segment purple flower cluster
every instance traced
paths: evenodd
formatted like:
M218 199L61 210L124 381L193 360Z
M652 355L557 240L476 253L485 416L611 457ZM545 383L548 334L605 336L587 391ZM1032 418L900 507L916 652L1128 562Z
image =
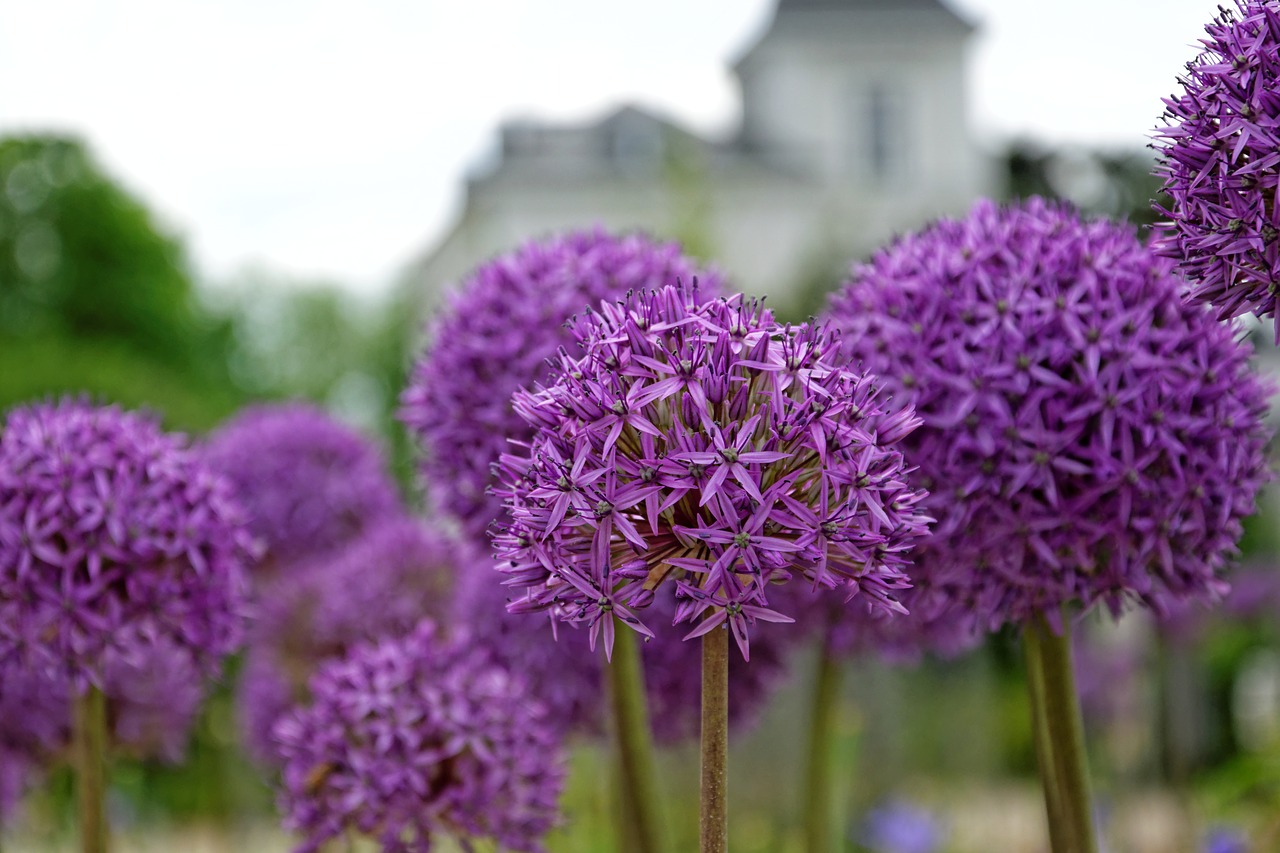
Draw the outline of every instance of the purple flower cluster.
M616 235L595 230L572 233L525 245L480 267L467 279L428 329L428 345L415 367L402 401L401 418L418 438L425 452L421 472L431 498L456 518L475 541L484 541L485 530L501 514L502 502L486 493L493 482L490 469L509 448L508 439L529 440L533 429L511 411L511 395L519 388L547 380L550 362L559 348L573 346L572 334L564 326L573 315L603 300L620 299L632 291L697 279L701 292L714 297L721 286L717 274L697 268L674 243L658 243L641 234Z
M454 580L463 563L485 561L414 519L403 517L385 520L369 529L363 536L326 559L307 563L305 571L292 572L287 583L274 584L271 596L263 596L249 639L249 650L239 689L241 719L251 751L264 763L276 763L279 757L270 733L279 717L293 705L306 699L306 682L324 660L341 656L357 643L405 634L427 616L441 621L451 610Z
M1166 264L1139 243L1132 228L1101 221L1084 222L1070 209L1036 199L1003 209L981 201L963 221L944 221L894 244L857 268L828 311L849 357L881 375L887 388L913 402L925 425L906 442L907 460L918 466L938 525L918 554L912 582L977 616L988 627L1056 611L1065 602L1106 602L1114 611L1133 598L1159 610L1167 600L1220 595L1227 588L1221 577L1267 473L1264 452L1269 433L1263 424L1270 388L1248 367L1249 348L1232 329L1179 299L1179 281Z
M241 511L226 481L208 470L178 437L166 435L150 417L69 400L12 410L0 440L0 661L10 660L38 671L56 669L77 684L102 683L104 654L136 631L189 651L200 670L212 671L241 641L245 587L245 564L251 544Z
M509 585L527 590L513 610L550 612L557 620L588 626L592 645L601 633L611 648L615 617L647 637L653 634L637 615L667 582L676 589L675 621L695 623L690 639L727 623L746 657L750 626L758 620L787 622L792 618L770 607L771 586L798 575L810 583L901 612L894 593L908 585L902 569L927 520L917 507L924 493L908 488L898 443L919 423L910 409L888 409L871 377L844 369L823 326L781 326L761 306L738 297L696 304L686 288L671 286L608 303L574 321L582 354L563 353L547 387L515 393L516 413L537 430L525 453L502 456L500 493L507 502L512 523L494 539Z
M134 631L120 639L119 646L104 659L104 690L113 723L113 744L141 758L158 758L174 764L183 760L191 731L205 696L202 675L191 652L166 637L153 635L144 631Z
M1208 26L1201 53L1188 65L1181 92L1165 99L1164 125L1154 133L1161 159L1158 171L1170 200L1169 210L1156 209L1168 216L1167 229L1154 243L1160 253L1175 259L1192 285L1191 297L1214 305L1219 318L1230 318L1252 311L1262 316L1275 315L1280 277L1280 209L1274 201L1280 188L1280 5L1273 0L1237 0L1237 10L1220 7L1220 16Z
M57 691L49 689L49 679L34 671L8 664L0 666L0 826L13 811L23 794L34 781L37 773L63 745L66 741L70 693L64 681Z
M231 479L250 515L251 530L265 545L266 554L259 566L262 571L279 569L306 558L323 555L358 537L370 524L400 512L399 496L378 449L367 439L308 403L261 405L246 409L211 435L204 450L208 464Z
M557 800L565 777L557 732L547 724L544 707L529 697L523 682L491 663L481 648L466 635L446 644L428 622L423 625L402 639L358 647L345 658L325 664L311 681L313 704L284 718L275 729L285 761L281 805L288 826L306 837L299 851L318 851L325 841L351 831L377 839L384 851L430 851L437 836L454 836L459 840L490 839L506 850L542 851L542 838L557 821Z
M103 654L101 683L112 723L112 746L141 757L176 762L182 760L190 731L203 700L203 675L190 649L176 643L172 638L130 625ZM12 663L0 666L0 818L11 807L33 776L66 752L70 744L72 685L58 669L35 670Z

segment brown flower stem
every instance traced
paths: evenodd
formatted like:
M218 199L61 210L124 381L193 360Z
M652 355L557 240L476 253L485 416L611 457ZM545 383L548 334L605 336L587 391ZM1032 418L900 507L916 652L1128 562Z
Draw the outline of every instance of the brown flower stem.
M824 642L819 658L813 693L810 723L804 802L806 850L810 853L830 853L834 850L832 816L832 761L835 718L839 694L841 672L838 659L831 651L828 643Z
M107 742L105 697L99 688L91 686L82 694L73 694L73 745L76 774L78 810L83 853L107 853L107 827L104 803L106 778L105 766Z
M649 723L639 646L635 632L619 624L614 644L611 663L607 667L614 728L622 786L623 814L630 820L635 849L640 853L666 853L667 849L651 732Z
M1044 615L1038 615L1024 627L1024 644L1027 662L1029 691L1039 766L1044 789L1053 853L1097 853L1097 837L1093 821L1092 804L1080 706L1075 687L1071 653L1071 631L1069 614L1063 609L1061 634L1055 633Z
M728 681L728 629L716 628L702 636L701 734L700 741L701 775L700 796L700 853L726 853L728 836L727 807Z

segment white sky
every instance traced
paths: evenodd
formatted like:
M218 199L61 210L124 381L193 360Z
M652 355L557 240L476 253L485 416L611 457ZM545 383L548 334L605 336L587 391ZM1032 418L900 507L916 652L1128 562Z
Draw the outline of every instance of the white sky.
M0 0L0 133L33 130L71 131L86 138L101 161L185 237L202 278L219 280L253 262L295 276L333 280L364 290L378 289L442 234L461 204L461 177L490 150L499 121L512 116L586 120L621 100L647 104L700 131L725 132L737 118L736 93L726 65L763 26L773 0L346 0ZM970 72L974 131L992 147L1019 134L1046 142L1140 147L1219 0L948 0L979 25Z

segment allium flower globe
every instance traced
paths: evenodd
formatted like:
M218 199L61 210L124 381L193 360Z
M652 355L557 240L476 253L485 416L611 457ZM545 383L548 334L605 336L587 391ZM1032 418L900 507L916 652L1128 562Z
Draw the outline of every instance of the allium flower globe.
M602 300L622 299L628 292L698 279L700 293L715 297L721 284L716 273L696 267L674 243L659 243L641 234L616 235L597 229L531 242L478 268L460 287L428 329L428 343L413 372L403 397L400 417L419 440L423 449L422 475L433 500L454 516L474 540L484 541L484 532L501 513L501 500L486 493L493 482L490 469L509 448L508 439L529 440L533 429L511 410L511 395L519 388L547 380L550 362L559 348L573 346L573 337L565 325L573 315Z
M111 745L115 750L138 757L176 763L184 757L188 738L204 697L203 676L190 649L144 628L127 628L103 654L101 687L105 696L111 728ZM12 663L0 667L0 765L10 769L8 786L0 780L0 816L4 811L3 790L53 764L71 748L72 688L67 677L57 669L31 669Z
M1234 317L1252 311L1261 316L1275 315L1280 276L1280 211L1275 200L1280 187L1280 4L1272 0L1237 0L1235 10L1219 6L1220 16L1207 27L1200 54L1188 64L1180 92L1166 98L1165 125L1154 133L1160 162L1158 170L1170 199L1165 226L1168 230L1153 243L1161 253L1176 260L1191 285L1191 297L1212 304L1221 319Z
M489 564L487 557L477 556L416 519L404 517L384 521L372 527L362 537L325 559L316 558L301 571L292 572L288 582L276 585L261 602L248 640L249 651L239 685L240 714L248 743L256 757L269 765L279 761L271 732L277 720L292 705L307 700L306 682L323 661L342 655L357 643L405 634L427 616L441 622L453 611L454 579L472 563Z
M102 684L104 654L136 629L190 651L198 668L209 672L241 642L246 562L251 543L242 512L225 480L211 472L177 437L163 433L151 418L112 407L97 408L76 400L18 408L9 413L0 442L0 659L37 669L57 669L81 688L87 683Z
M1249 346L1202 308L1182 303L1172 267L1139 243L1132 228L1103 221L1083 222L1073 210L1035 199L1006 208L981 201L963 221L944 220L877 253L834 298L828 313L852 361L879 374L893 394L911 399L924 424L904 445L908 461L919 467L937 525L918 553L912 580L971 612L986 628L1056 613L1064 603L1105 603L1115 610L1132 600L1160 609L1166 600L1218 595L1227 589L1222 577L1266 473L1264 416L1270 389L1248 366Z
M10 664L0 664L0 828L13 812L22 796L34 783L39 772L63 746L66 740L70 694L64 681L58 691L49 690L49 679L34 671Z
M327 553L350 542L375 523L401 512L398 494L379 450L371 441L308 403L259 405L242 411L211 435L204 450L209 465L230 478L250 515L252 531L265 545L266 552L259 568L263 571L285 567L303 559Z
M871 377L844 369L823 326L779 326L761 306L738 297L695 305L686 288L673 286L635 294L577 318L574 331L582 350L563 354L546 388L516 392L516 413L537 430L526 452L503 455L500 492L506 500L512 522L494 541L510 586L527 591L512 609L549 612L555 619L588 627L592 645L600 634L611 648L615 616L645 636L653 633L639 618L663 585L676 589L675 621L695 623L690 639L727 623L746 658L752 623L792 620L769 605L772 585L792 579L897 611L896 591L906 586L907 551L926 528L918 491L908 486L898 444L918 423L909 408L890 407Z
M464 843L487 838L505 850L542 851L542 838L558 820L557 801L565 777L557 733L547 723L543 706L529 698L523 682L490 662L480 646L464 635L446 644L426 622L405 638L355 648L346 658L327 663L311 681L312 704L284 718L275 729L285 761L280 806L287 826L305 836L300 851L319 851L327 840L350 832L376 839L384 851L429 851L441 835Z

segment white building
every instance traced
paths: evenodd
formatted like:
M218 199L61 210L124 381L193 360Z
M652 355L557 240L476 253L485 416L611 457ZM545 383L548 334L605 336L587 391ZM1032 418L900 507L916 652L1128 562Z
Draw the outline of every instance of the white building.
M489 171L468 180L464 210L451 231L410 273L428 300L480 262L529 238L573 227L639 228L684 242L693 253L715 262L741 290L768 295L775 309L812 303L812 288L834 286L849 260L866 254L891 236L940 215L962 213L976 195L990 191L991 169L972 141L968 126L966 75L971 26L938 0L779 0L771 24L732 66L743 93L741 125L724 139L704 139L645 109L629 105L585 126L516 122L501 127L499 159Z

